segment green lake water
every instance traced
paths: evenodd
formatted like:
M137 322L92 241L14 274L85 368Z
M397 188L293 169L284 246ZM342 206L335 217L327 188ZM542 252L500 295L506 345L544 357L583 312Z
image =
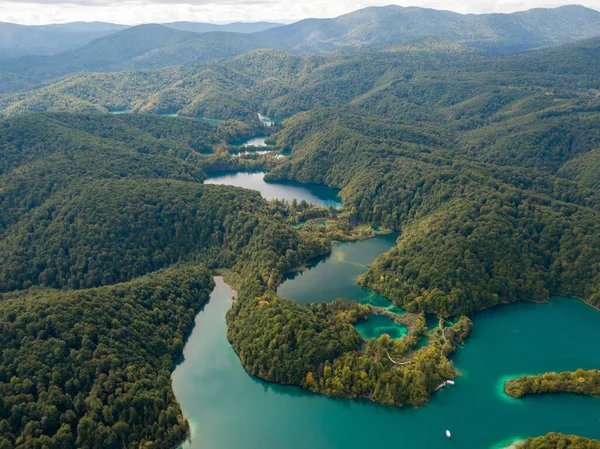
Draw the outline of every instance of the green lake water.
M243 155L256 154L260 155L274 152L275 150L266 143L266 137L262 136L263 137L256 137L242 141L231 143L233 145L241 149L231 154L234 156L239 156ZM243 149L250 147L252 149ZM261 149L254 149L259 148Z
M391 305L389 300L367 289L363 288L356 283L357 278L368 270L367 265L371 263L380 255L393 247L398 236L397 234L390 234L359 242L343 243L335 246L331 254L316 260L307 266L307 270L288 273L278 289L277 294L285 298L293 300L303 305L313 302L331 302L337 298L343 298L376 306L387 307Z
M232 152L232 156L237 157L245 155L262 155L272 153L275 151L273 150L244 150L246 151L241 151L233 153Z
M215 126L222 122L222 120L203 117L195 117L179 116L179 112L176 112L172 113L167 113L157 114L164 117L173 117L191 119L207 123L211 125L215 125Z
M284 199L291 202L295 197L299 203L302 200L321 206L328 206L341 207L341 201L337 194L337 190L321 185L305 184L289 181L266 182L264 179L265 172L216 172L208 175L208 179L203 182L206 184L212 184L231 185L259 191L265 199L273 199L275 198Z

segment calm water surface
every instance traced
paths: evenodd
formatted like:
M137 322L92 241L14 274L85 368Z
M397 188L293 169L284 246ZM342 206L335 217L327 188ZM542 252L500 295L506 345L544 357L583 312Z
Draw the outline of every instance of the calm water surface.
M408 334L408 327L397 323L389 317L380 315L371 316L367 321L360 322L355 326L364 339L377 338L385 333L394 339L398 339Z
M331 302L338 298L343 298L371 305L385 307L390 306L391 302L385 298L361 286L356 283L358 276L365 273L368 269L367 265L374 261L377 256L391 249L395 244L398 234L390 234L359 242L338 244L330 255L318 259L307 266L308 270L304 271L288 273L278 289L277 294L285 298L293 300L303 305L310 303Z
M173 372L173 387L184 412L192 425L193 437L186 447L196 449L360 449L366 448L445 449L483 449L508 445L513 439L545 434L550 431L600 438L600 399L570 395L541 396L516 400L506 397L502 391L502 380L519 374L600 367L600 352L596 346L597 331L600 327L600 313L573 299L555 298L547 305L526 303L501 307L475 315L473 335L452 359L463 373L454 386L443 389L433 395L430 403L419 409L380 406L367 401L333 399L307 393L298 388L268 384L248 376L227 341L224 317L234 293L220 278L216 278L217 285L208 304L196 319L196 326L184 349L185 360ZM336 247L332 256L320 262L310 270L286 281L278 291L303 303L309 300L331 300L338 296L365 299L369 294L354 284L355 275L347 272L364 270L374 254L389 247L388 236ZM324 284L318 272L332 265ZM445 439L445 429L451 429L453 439Z
M260 155L267 154L274 152L275 150L266 143L266 137L255 137L250 139L234 143L232 145L242 148L246 148L250 147L257 148L257 147L262 149L258 150L253 149L247 150L241 150L231 154L234 156L238 156L252 154L256 154Z
M266 182L264 179L265 172L218 172L209 174L209 178L204 181L205 184L212 184L231 185L259 191L265 199L273 199L275 198L284 199L291 202L295 197L299 203L302 200L321 206L328 206L341 207L341 201L337 194L337 190L321 185L309 184L305 184L289 181Z

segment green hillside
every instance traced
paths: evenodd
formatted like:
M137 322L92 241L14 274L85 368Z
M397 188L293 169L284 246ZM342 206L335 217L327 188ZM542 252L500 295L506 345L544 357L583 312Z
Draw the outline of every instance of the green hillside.
M208 298L213 282L207 269L201 266L188 266L169 269L125 283L96 289L73 291L39 289L3 295L0 305L0 340L2 348L0 370L0 411L1 421L0 446L5 447L39 447L60 448L91 447L120 448L124 445L155 444L159 447L173 447L185 438L188 428L169 382L170 372L183 347L183 341L192 329L195 315Z

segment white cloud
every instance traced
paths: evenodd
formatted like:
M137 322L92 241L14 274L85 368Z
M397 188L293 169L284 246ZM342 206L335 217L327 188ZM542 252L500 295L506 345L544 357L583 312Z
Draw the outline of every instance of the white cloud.
M103 21L128 24L163 22L182 20L221 23L237 21L257 21L261 20L290 22L309 17L333 17L365 7L390 4L390 1L374 0L185 0L71 0L67 3L63 0L38 0L34 2L27 0L0 0L0 21L28 24L59 23L73 21ZM392 2L404 6L419 6L440 9L449 9L457 12L468 13L510 12L538 7L554 7L573 3L568 0L464 0L450 4L443 0L397 0ZM600 10L600 0L582 0L579 4Z

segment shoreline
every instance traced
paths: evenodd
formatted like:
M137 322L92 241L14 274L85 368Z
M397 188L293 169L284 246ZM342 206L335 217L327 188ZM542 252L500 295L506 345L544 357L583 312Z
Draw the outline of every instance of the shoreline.
M172 370L170 378L173 394L181 411L181 415L185 422L187 429L185 438L171 449L182 449L185 444L192 441L192 427L188 418L184 415L183 410L173 387L173 374L176 368L185 361L184 352L191 336L196 326L196 321L198 317L203 310L210 302L213 294L218 285L217 279L220 278L220 281L231 289L234 294L232 298L237 298L239 292L233 288L225 279L224 275L218 273L218 269L216 269L211 271L211 275L213 280L214 285L208 298L202 305L194 317L194 324L189 333L185 337L181 354L177 359L177 361Z

